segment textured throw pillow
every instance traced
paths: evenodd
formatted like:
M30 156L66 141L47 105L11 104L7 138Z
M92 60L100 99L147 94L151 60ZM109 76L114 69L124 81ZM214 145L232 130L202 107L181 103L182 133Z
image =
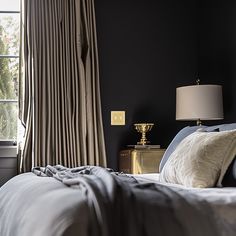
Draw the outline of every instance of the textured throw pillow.
M163 168L169 157L179 144L183 139L194 132L199 129L199 126L187 126L180 130L173 139L172 141L167 148L165 153L164 153L163 157L159 166L159 172L161 172ZM223 131L236 129L236 123L232 123L228 124L224 124L212 126L201 126L201 129L204 129L204 131L209 132L213 132L219 129L219 131Z
M182 140L186 137L194 132L199 129L199 126L187 126L180 130L173 139L167 148L161 160L159 167L159 172L161 172L165 164L169 158L170 156ZM205 128L205 126L200 126L203 128Z
M212 132L199 132L197 131L184 138L170 156L163 168L160 174L160 181L163 182L181 184L187 187L214 187L215 185L220 186L225 173L236 153L236 130L230 130L232 131Z

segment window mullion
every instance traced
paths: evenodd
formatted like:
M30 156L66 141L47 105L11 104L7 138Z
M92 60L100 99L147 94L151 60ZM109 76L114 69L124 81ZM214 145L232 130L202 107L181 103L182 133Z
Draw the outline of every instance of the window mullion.
M18 102L18 100L16 99L0 99L0 103L11 103Z
M17 55L0 55L0 58L19 58L19 56Z
M19 14L21 12L19 11L0 11L0 15L1 13L5 14L3 13L10 14Z

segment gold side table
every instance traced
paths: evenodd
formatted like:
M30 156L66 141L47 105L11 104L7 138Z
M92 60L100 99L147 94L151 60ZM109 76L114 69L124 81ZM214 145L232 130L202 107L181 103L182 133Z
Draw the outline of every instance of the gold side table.
M159 165L162 158L166 149L157 148L139 149L133 148L129 148L127 149L121 150L119 156L119 171L122 172L132 174L158 173L159 171Z

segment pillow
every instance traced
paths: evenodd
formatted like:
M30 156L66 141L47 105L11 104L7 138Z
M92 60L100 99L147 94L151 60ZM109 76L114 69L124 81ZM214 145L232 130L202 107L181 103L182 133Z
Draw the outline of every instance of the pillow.
M169 157L179 144L183 139L194 132L199 129L199 126L187 126L179 131L174 138L167 148L161 160L159 167L159 172L161 172L163 168ZM201 128L207 127L205 126L201 126Z
M220 132L219 128L210 129L206 128L208 129L204 128L200 128L196 131L203 132Z
M181 184L187 187L214 187L217 183L217 186L222 186L221 183L225 173L236 153L236 130L229 130L231 131L213 132L199 132L197 131L188 136L184 139L180 143L170 156L160 174L160 181L163 182Z
M181 141L186 137L194 132L199 129L199 126L188 126L179 131L167 148L165 153L164 154L159 166L159 172L161 172L165 164L169 157L176 148ZM236 123L231 123L229 124L224 124L212 126L200 126L202 128L207 132L211 132L217 129L219 129L219 131L223 131L236 129Z
M221 132L222 131L231 130L236 129L236 123L233 123L229 124L223 124L218 126Z

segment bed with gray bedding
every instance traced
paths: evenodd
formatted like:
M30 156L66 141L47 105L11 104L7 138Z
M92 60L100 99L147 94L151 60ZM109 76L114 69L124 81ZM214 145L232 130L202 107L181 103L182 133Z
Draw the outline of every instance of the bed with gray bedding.
M157 236L168 236L173 235L178 236L212 236L235 235L236 229L236 188L208 188L204 189L192 188L187 188L179 185L159 183L155 178L146 178L146 176L130 176L117 173L105 168L90 166L81 167L70 169L60 166L48 166L44 168L35 168L32 173L27 173L16 176L0 188L0 236L7 236L101 236Z

